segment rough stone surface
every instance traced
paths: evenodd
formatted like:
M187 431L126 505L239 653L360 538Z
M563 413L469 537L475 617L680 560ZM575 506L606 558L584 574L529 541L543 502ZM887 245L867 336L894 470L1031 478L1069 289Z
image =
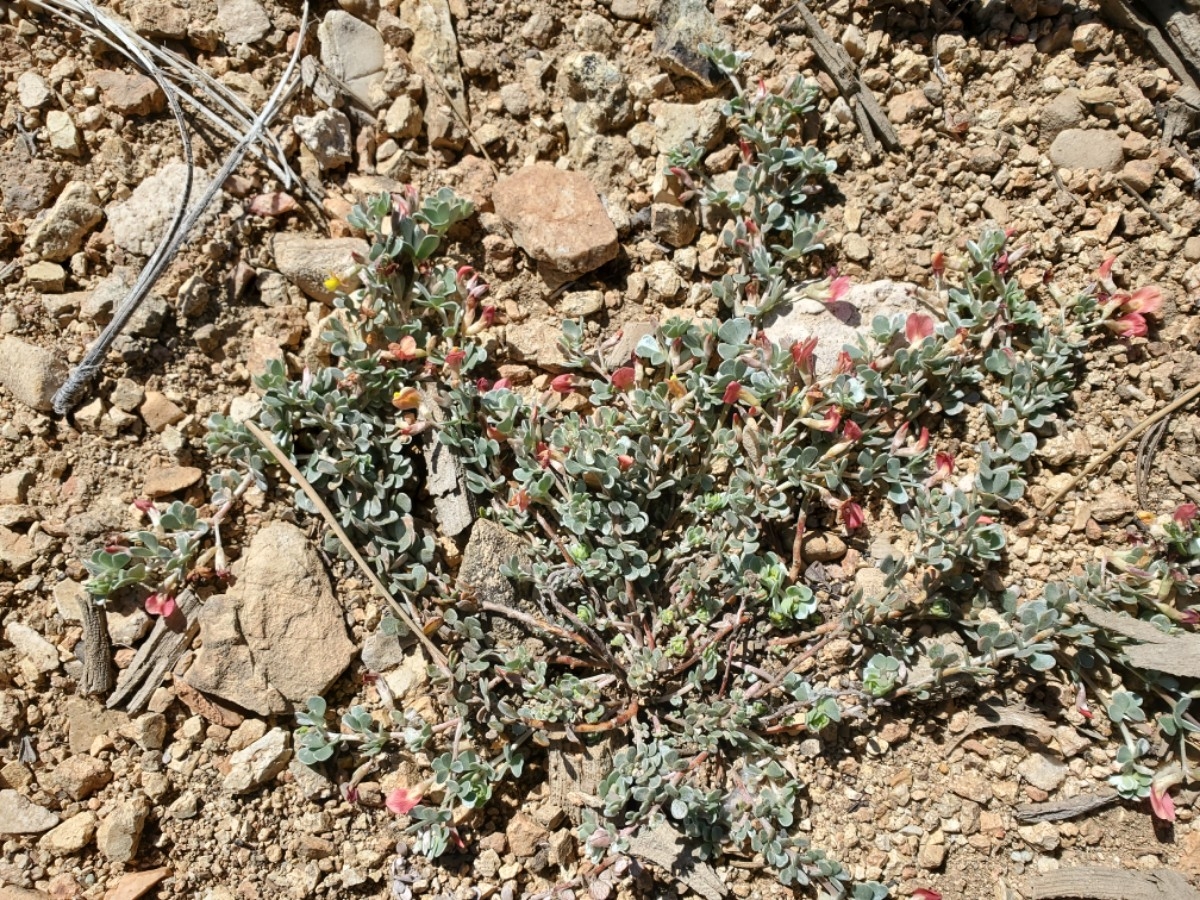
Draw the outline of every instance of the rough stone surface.
M565 275L580 275L593 270L616 257L618 250L617 232L590 182L581 174L561 170L540 162L498 182L492 194L496 212L512 232L514 241L534 259Z
M46 349L11 337L0 339L0 383L16 400L31 408L44 411L51 410L53 396L66 378L67 366L61 357Z
M517 597L512 582L500 573L500 567L515 555L522 555L525 546L519 538L497 523L487 519L478 519L473 526L458 574L458 584L473 591L478 598L511 606Z
M53 96L50 87L41 75L32 71L25 71L19 77L17 83L17 96L22 106L30 110L39 108L49 102Z
M505 832L510 850L517 858L528 858L534 856L540 844L548 838L548 833L545 828L524 812L517 812L508 822Z
M168 496L183 490L199 482L204 474L200 469L188 466L178 466L152 469L147 473L143 487L143 494L152 499Z
M74 816L47 832L38 842L39 847L57 857L69 855L79 852L90 843L95 835L97 827L97 818L94 812L86 811Z
M700 45L721 46L728 44L728 38L705 0L664 0L659 6L654 28L653 52L655 60L662 68L676 75L693 78L707 84L713 84L720 75L715 67L700 51Z
M1033 753L1017 765L1017 771L1026 782L1043 791L1052 792L1058 789L1064 781L1068 773L1068 769L1066 765L1058 760L1041 753Z
M877 315L908 314L918 309L912 285L885 280L853 285L843 299L831 305L812 300L799 300L767 317L765 331L768 338L786 347L797 341L813 337L818 339L815 355L816 370L820 375L831 371L844 344L854 342L860 330L869 329L872 319Z
M151 256L177 211L187 171L186 165L176 159L165 164L154 174L144 180L127 199L109 205L106 210L114 241L121 249L144 256ZM222 203L222 192L218 193L195 226L194 234L203 234L218 214ZM197 168L194 173L189 203L196 204L207 189L210 179L203 169Z
M1136 504L1132 498L1122 490L1118 488L1111 488L1102 491L1092 504L1092 518L1101 523L1111 523L1119 521L1136 510Z
M659 153L667 153L690 140L707 150L713 150L725 134L726 119L722 111L723 101L714 99L695 104L660 102L651 105L650 112L654 116L655 146Z
M300 702L324 693L349 664L356 648L346 635L342 613L320 559L303 532L287 523L274 523L258 531L242 559L236 583L223 602L201 614L202 647L185 678L194 687L263 714L280 711L285 701Z
M1070 128L1063 131L1055 138L1048 151L1050 160L1060 168L1084 170L1118 171L1123 162L1123 150L1121 138L1114 132L1103 129L1088 129Z
M323 284L331 274L339 275L351 266L353 253L367 254L369 245L361 238L346 238L324 239L284 233L276 235L272 242L273 255L278 271L312 298L325 302L332 300L334 294ZM347 287L354 287L356 282L347 281Z
M154 391L147 391L139 411L147 426L156 433L161 432L170 426L176 424L185 417L185 413L172 401L160 392Z
M62 155L69 156L79 156L81 149L81 143L79 131L69 113L59 110L52 110L46 114L46 126L51 149Z
M271 27L270 19L262 5L256 0L217 0L217 23L225 37L227 43L238 45L255 43L265 37Z
M45 260L60 261L68 258L79 249L85 236L104 216L95 191L92 186L83 182L72 182L67 185L51 210L33 225L26 240L26 250L39 254Z
M165 96L153 79L138 73L102 70L94 70L88 73L88 82L99 88L104 106L123 115L138 116L147 115L162 111L166 104Z
M97 830L96 839L97 848L110 862L128 862L137 856L143 829L152 807L149 800L144 794L138 793L133 797L116 804L102 819Z
M47 831L57 825L60 820L56 814L33 803L16 790L5 789L0 791L0 836L41 833Z
M62 188L66 181L67 171L61 164L42 159L31 159L26 154L23 142L18 141L11 151L0 150L0 206L6 213L22 218L33 214L44 208Z
M286 768L292 755L289 734L281 728L275 728L249 746L233 754L229 759L229 771L223 783L223 789L232 795L247 793L266 783Z
M432 146L462 147L465 137L460 124L452 112L444 108L447 94L460 115L470 120L470 111L466 101L466 90L459 62L459 48L447 0L411 0L400 5L400 18L402 25L413 32L413 40L410 55L414 63L431 71L444 88L445 94L437 90L427 90L424 111L429 140Z
M562 113L574 151L576 142L585 137L625 127L630 123L633 111L632 103L625 77L617 66L600 53L586 52L571 55L562 63L558 85L565 96Z
M1077 128L1085 120L1085 113L1078 91L1074 89L1068 89L1063 91L1041 110L1040 133L1042 138L1048 141L1052 140L1065 130Z
M57 649L34 629L20 622L11 621L6 625L4 633L5 640L13 646L21 657L29 661L39 673L47 674L57 670L59 662Z
M299 116L293 117L293 128L303 143L312 153L323 170L336 169L350 162L353 157L353 145L349 118L342 111L334 109L323 109L311 117Z
M343 81L357 99L373 108L377 99L375 90L383 80L385 43L379 32L368 24L341 10L329 11L318 28L321 61L335 77Z
M63 793L75 800L82 800L99 790L112 780L112 773L106 764L93 757L81 754L68 757L46 776L46 787L51 791Z

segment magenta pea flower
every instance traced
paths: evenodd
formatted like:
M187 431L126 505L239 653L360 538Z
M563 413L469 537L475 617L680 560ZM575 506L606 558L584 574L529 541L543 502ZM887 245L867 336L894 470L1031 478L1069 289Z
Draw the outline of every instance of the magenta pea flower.
M176 608L176 603L174 597L168 594L157 592L147 596L145 603L145 609L148 614L164 618L168 618L172 615Z
M843 523L848 531L852 532L862 527L865 522L865 515L863 509L858 503L851 501L844 501L840 508L839 513Z
M910 345L920 343L934 334L935 323L932 317L919 313L912 313L907 317L905 331L907 339Z

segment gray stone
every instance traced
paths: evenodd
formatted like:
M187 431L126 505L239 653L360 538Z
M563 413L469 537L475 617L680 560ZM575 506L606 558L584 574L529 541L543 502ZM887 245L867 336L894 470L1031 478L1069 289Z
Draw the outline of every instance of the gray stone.
M378 31L366 23L341 10L332 10L326 14L318 29L321 61L335 77L344 82L356 99L373 109L382 95L377 89L382 83L384 75L385 49L383 38Z
M409 0L400 6L400 20L413 34L410 56L414 62L428 68L435 76L445 92L426 89L424 116L430 146L445 146L457 149L463 145L465 138L461 125L453 114L442 108L447 96L463 119L470 120L470 112L466 100L466 90L459 62L458 45L447 0Z
M52 110L46 114L46 127L51 149L62 155L75 157L80 155L81 147L80 134L70 114L60 110Z
M800 299L784 305L767 316L764 330L770 340L785 347L814 336L818 339L815 355L816 370L820 375L830 372L845 344L854 343L858 334L869 330L872 319L877 315L906 315L919 309L914 293L914 286L899 282L883 280L869 283L852 285L844 298L833 304L807 299Z
M36 479L32 472L26 469L18 469L0 476L0 505L11 505L24 504L28 498L28 491L35 483Z
M1065 764L1042 753L1035 752L1019 763L1016 770L1026 782L1043 791L1052 792L1058 789L1064 781L1069 770Z
M293 129L307 148L312 152L322 170L336 169L350 162L353 157L353 145L349 120L345 113L336 109L323 109L311 117L299 116L293 117Z
M0 571L6 567L14 574L19 574L31 567L37 556L30 538L27 534L22 534L11 530L5 526L0 526Z
M680 248L689 245L695 238L698 228L698 222L694 213L687 207L671 203L656 203L651 206L651 232L672 247Z
M707 0L662 0L655 21L653 52L656 62L664 69L674 74L693 78L707 85L713 85L719 78L719 72L707 58L700 53L700 45L723 46L728 44L728 38L708 6Z
M369 249L368 243L360 238L340 238L332 239L316 238L290 233L283 233L273 236L272 247L275 264L280 273L312 298L324 302L332 301L334 293L323 284L331 274L341 278L345 286L351 289L357 286L357 280L343 278L345 271L353 265L352 254L356 253L365 256Z
M255 661L240 632L234 601L224 596L213 596L206 601L198 616L202 645L193 663L184 676L184 680L193 687L261 715L279 714L287 709L287 702L267 681L265 672L255 666Z
M4 637L16 649L19 655L30 662L39 673L48 674L57 670L59 665L58 650L34 629L18 621L11 621L5 626Z
M99 200L92 186L83 182L71 182L65 188L52 209L31 227L25 243L27 251L39 254L45 260L58 261L66 259L79 250L85 236L103 218L103 211L99 204Z
M412 138L420 135L423 121L423 114L419 105L406 93L395 99L386 112L384 122L384 130L386 134L396 138Z
M604 305L604 294L598 290L590 290L586 291L575 291L564 294L558 308L559 313L564 318L576 319L592 315L600 311Z
M1085 118L1085 113L1077 90L1072 88L1063 91L1042 109L1040 120L1040 134L1043 139L1052 140L1065 130L1075 128L1082 124Z
M520 538L498 523L485 519L478 519L472 529L457 576L458 585L471 591L479 599L510 606L516 602L516 593L513 583L500 572L500 568L514 556L525 556L525 545Z
M217 23L225 37L226 43L238 45L254 43L262 39L270 31L271 22L263 6L256 0L217 0Z
M5 789L0 791L0 836L10 836L45 832L57 825L60 820L56 814L33 803L16 790Z
M151 255L164 235L178 208L187 173L187 166L177 159L165 164L155 173L138 185L127 199L108 205L106 212L115 244L125 251L143 256ZM203 234L216 218L222 205L223 193L219 192L198 220L193 233ZM195 168L189 202L195 205L206 190L211 179L203 169Z
M600 53L590 51L575 54L567 58L560 68L559 85L565 97L562 113L571 141L577 141L587 136L623 128L630 124L633 114L632 101L625 78L618 67Z
M49 791L64 794L74 800L83 800L109 783L113 776L107 765L96 758L83 754L78 754L67 758L45 776L44 786Z
M1048 150L1049 158L1057 167L1080 170L1095 170L1114 172L1120 169L1124 160L1122 140L1115 132L1104 129L1087 129L1069 128L1059 133Z
M268 782L286 768L292 756L289 733L280 728L275 728L249 746L233 754L229 759L229 770L223 782L223 790L234 795L247 793Z
M29 217L45 207L61 189L66 181L67 169L60 164L43 159L31 159L26 154L23 142L18 141L13 149L6 152L0 150L0 194L3 198L0 207L7 213L18 218Z
M33 71L24 71L17 81L17 95L22 106L30 110L37 109L49 102L53 96L50 87L42 76Z
M1101 492L1092 505L1092 518L1101 523L1111 523L1116 522L1133 513L1137 507L1135 502L1123 490L1113 487Z
M404 660L404 651L401 646L398 636L385 634L377 630L369 635L365 640L361 652L361 660L364 667L373 672L385 672L399 665Z
M654 117L655 143L658 153L667 153L690 140L706 150L714 150L725 134L726 120L722 111L723 101L713 99L694 104L658 102L651 105L650 110Z
M287 769L293 783L308 800L321 800L331 797L336 789L334 783L320 772L303 764L297 759L293 758L289 763Z

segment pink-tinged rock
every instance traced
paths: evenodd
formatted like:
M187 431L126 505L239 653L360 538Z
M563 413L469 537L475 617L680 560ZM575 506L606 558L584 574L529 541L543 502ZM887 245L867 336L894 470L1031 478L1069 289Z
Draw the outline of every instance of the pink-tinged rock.
M296 201L289 194L282 192L272 192L254 197L249 204L249 211L255 215L274 217L284 215L298 209Z
M145 75L105 70L96 70L89 73L88 81L100 89L104 106L124 115L140 116L158 112L165 108L165 96L155 81Z
M146 496L155 499L169 495L185 489L197 483L201 478L203 473L200 469L193 467L166 467L151 470L147 475L144 485L143 492Z
M524 169L498 183L493 192L493 202L497 213L512 233L514 241L534 259L564 275L575 276L594 270L616 257L618 250L617 233L594 188L586 177L578 173L561 170L549 164L539 163Z
M104 895L104 900L136 900L144 895L153 887L170 875L171 871L167 866L158 868L124 874Z

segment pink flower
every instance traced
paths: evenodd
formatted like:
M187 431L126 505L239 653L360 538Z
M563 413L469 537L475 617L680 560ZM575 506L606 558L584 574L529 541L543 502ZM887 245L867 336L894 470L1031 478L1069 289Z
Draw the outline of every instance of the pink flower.
M511 390L512 386L511 380L507 378L501 378L492 386L494 390Z
M567 394L571 393L574 387L574 379L572 375L568 374L562 374L553 379L550 386L553 391L560 394Z
M926 888L919 888L914 890L911 896L913 900L942 900L942 895L934 890Z
M922 426L921 432L917 443L915 447L915 452L919 453L923 452L928 448L930 436L928 427Z
M1146 321L1142 313L1132 312L1122 316L1109 320L1104 323L1110 330L1123 337L1137 337L1144 336L1149 332Z
M832 407L826 413L822 424L816 427L818 430L830 433L836 432L841 424L842 418L842 412L840 408Z
M1195 518L1199 510L1195 503L1188 502L1177 507L1172 515L1173 520L1178 524L1182 526L1188 526Z
M723 395L723 403L730 405L737 403L742 387L738 382L734 381L729 383L725 389Z
M1180 611L1179 618L1180 623L1193 626L1200 623L1200 612L1193 608L1191 608Z
M844 439L850 441L857 441L863 436L863 432L860 426L852 420L846 420L842 427L842 434Z
M611 377L612 386L617 389L623 391L629 390L634 384L636 375L635 369L631 366L625 366L614 371Z
M635 462L633 457L626 454L619 454L617 458L619 469L622 471L626 471L634 466Z
M814 370L814 359L818 341L817 337L810 337L803 341L794 342L790 348L791 356L796 367L802 374L811 375Z
M148 614L168 618L172 615L176 608L176 603L173 596L161 593L153 593L146 598L145 605L145 609Z
M1171 823L1176 822L1176 812L1174 803L1170 795L1164 789L1161 794L1156 786L1152 784L1150 794L1150 803L1154 816L1163 821Z
M1076 700L1076 707L1078 712L1084 717L1089 720L1093 719L1093 714L1088 705L1086 691L1082 683L1078 690Z
M864 513L862 507L854 501L846 501L842 503L839 511L843 523L848 531L852 532L863 526L865 519Z
M445 355L445 362L448 367L456 370L460 368L465 360L465 351L459 348L455 348Z
M418 347L415 337L411 335L405 335L400 341L389 344L388 350L397 361L409 361L421 356L426 355Z
M834 374L849 374L854 372L854 363L849 353L843 350L838 353L833 371Z
M398 787L388 794L385 806L388 810L397 815L407 815L416 806L420 803L423 797L423 787L414 788Z
M1112 268L1116 260L1116 256L1110 256L1103 261L1096 273L1096 278L1101 281L1109 279Z
M143 513L146 513L155 507L150 499L140 498L133 501L134 507Z
M518 510L523 513L528 510L531 500L530 496L525 489L518 489L510 498L508 502L508 507Z
M937 251L932 256L931 265L931 269L935 277L940 278L944 275L946 268L946 260L943 252Z
M1163 300L1161 291L1158 287L1151 285L1140 288L1127 297L1122 304L1123 311L1139 313L1143 315L1156 316L1161 308Z
M918 313L912 313L907 317L905 330L907 339L910 344L920 343L934 334L935 323L932 317Z
M829 287L829 296L826 302L831 305L841 300L849 291L851 284L849 276L839 276L832 280Z

